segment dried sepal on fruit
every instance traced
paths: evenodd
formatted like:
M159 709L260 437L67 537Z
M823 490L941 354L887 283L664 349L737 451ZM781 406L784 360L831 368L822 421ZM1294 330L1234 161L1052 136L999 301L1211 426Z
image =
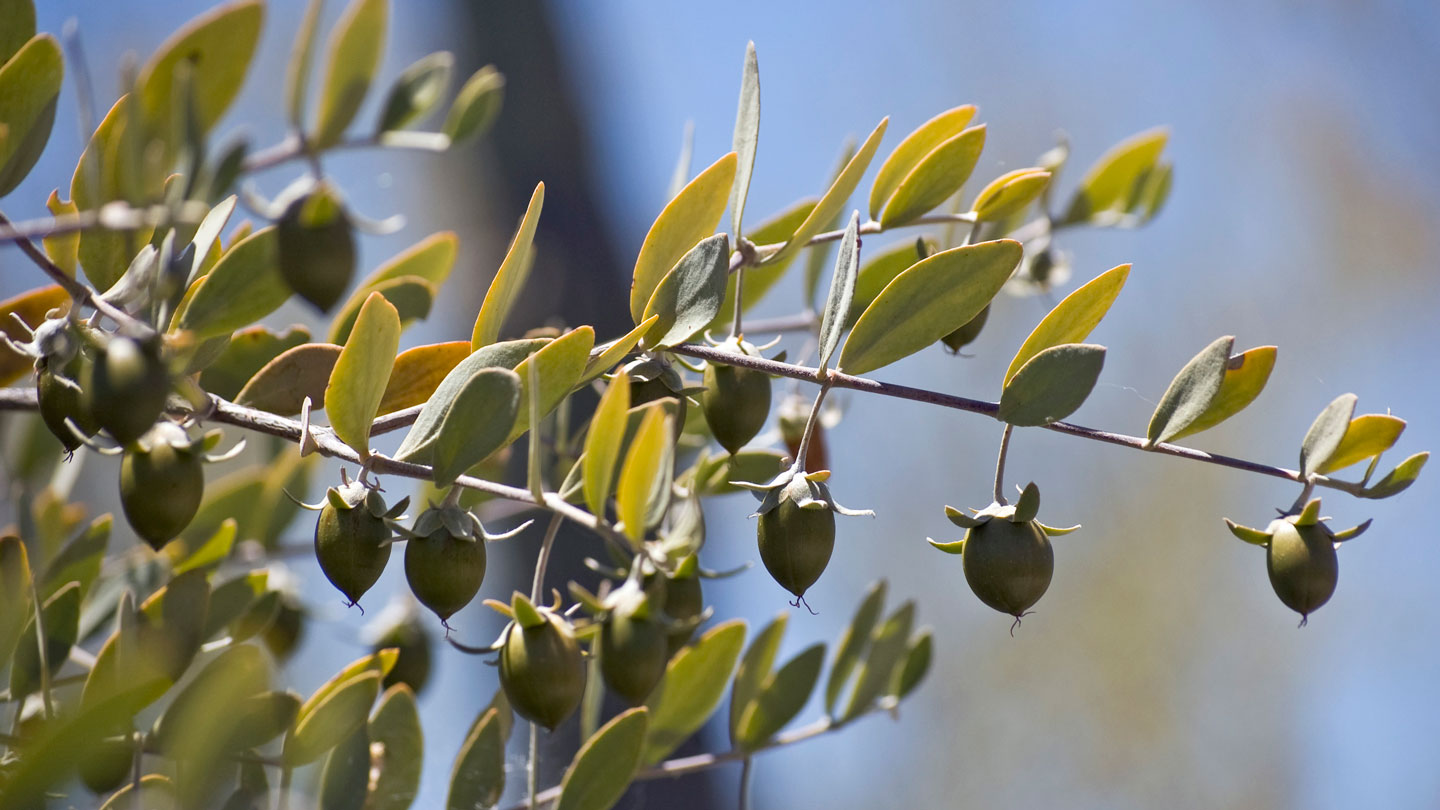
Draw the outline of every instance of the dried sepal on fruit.
M1301 627L1308 623L1308 615L1324 605L1333 595L1338 579L1338 563L1337 550L1341 544L1362 534L1370 525L1370 520L1336 533L1326 523L1330 518L1320 516L1321 500L1317 498L1309 501L1301 511L1280 515L1263 530L1246 527L1225 519L1226 525L1236 537L1246 542L1266 548L1268 574L1275 593L1285 605L1301 615Z

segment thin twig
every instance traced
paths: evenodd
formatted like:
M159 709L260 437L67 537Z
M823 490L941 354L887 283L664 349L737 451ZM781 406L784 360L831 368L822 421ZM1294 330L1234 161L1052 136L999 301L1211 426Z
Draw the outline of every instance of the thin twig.
M102 299L88 286L72 277L56 264L26 236L12 240L41 270L70 295L77 305L90 306L122 326L148 328L127 313ZM12 222L0 212L0 226L8 226Z
M563 518L559 513L555 513L547 527L537 559L531 591L531 601L538 604L543 597L543 584L549 559L554 542Z
M999 448L995 475L993 496L995 503L1003 506L1007 504L1003 490L1003 482L1007 456L1013 429L1013 425L1007 423L1004 428Z

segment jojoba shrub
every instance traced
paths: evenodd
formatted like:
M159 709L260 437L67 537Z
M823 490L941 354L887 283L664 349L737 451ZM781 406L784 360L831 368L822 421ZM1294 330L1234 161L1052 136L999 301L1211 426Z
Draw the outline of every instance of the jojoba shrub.
M1007 501L1007 452L1016 429L1043 429L1294 483L1300 495L1262 530L1228 523L1238 538L1266 548L1269 578L1280 601L1307 621L1337 589L1337 548L1370 524L1333 532L1320 514L1319 488L1366 500L1396 496L1417 480L1428 454L1381 464L1406 424L1391 413L1355 414L1355 395L1336 397L1302 435L1299 470L1203 453L1178 443L1241 413L1265 388L1277 351L1217 338L1175 374L1141 436L1065 423L1099 382L1108 349L1086 341L1128 282L1125 263L1059 293L1069 268L1055 244L1074 228L1139 228L1160 214L1172 189L1166 129L1146 130L1111 147L1061 198L1056 180L1069 155L1064 144L998 177L974 175L988 136L972 104L948 108L899 138L881 117L816 195L747 231L744 218L761 129L758 54L746 49L732 151L688 163L639 250L627 288L630 328L611 335L583 323L526 332L508 320L531 272L547 188L537 185L466 333L423 344L405 336L447 289L461 235L437 232L373 267L361 267L360 241L390 226L354 209L325 161L339 149L442 151L483 136L503 107L505 76L486 66L451 90L454 58L436 52L380 81L387 31L402 3L350 0L331 26L316 0L307 5L274 114L290 132L266 148L219 137L225 114L242 91L267 17L263 0L231 0L187 23L123 75L124 84L48 200L3 199L6 208L45 206L39 219L0 217L0 240L19 248L36 286L1 304L0 405L23 439L5 461L16 524L0 533L0 705L14 719L0 741L0 807L411 807L424 779L448 784L448 808L496 807L508 793L536 806L601 810L617 803L632 782L742 763L771 748L798 743L902 706L930 670L934 643L912 600L886 612L883 578L864 595L832 652L822 641L777 662L792 610L748 638L746 622L715 615L704 581L739 574L708 569L706 515L755 497L753 558L795 608L864 532L891 535L884 516L838 503L855 479L828 462L850 437L828 397L836 389L967 412L1003 423L993 493L961 493L980 509L943 508L965 537L933 543L982 604L1020 621L1065 573L1068 531L1041 523L1038 484ZM0 195L11 195L49 142L63 82L85 72L53 34L37 32L31 0L0 1ZM1058 299L1016 351L993 402L884 382L884 369L918 352L974 350L1004 289L1047 289ZM280 667L305 635L364 603L388 567L410 600L376 621L363 654L302 695ZM447 774L425 772L417 699L434 662L464 668L472 688L492 695L467 729ZM122 515L90 518L70 472L89 455L117 482ZM764 323L745 317L788 270L812 268L798 316ZM469 644L449 623L477 597L509 619L493 643ZM671 760L729 697L729 750ZM537 541L540 550L520 581L489 564L488 543ZM540 784L540 740L580 731L558 784ZM583 582L547 582L552 556L582 557L594 575ZM292 299L327 330L274 329L272 315ZM293 181L274 201L248 181L268 170L290 170ZM529 740L527 785L513 779L517 715ZM877 252L864 239L892 231L914 238ZM212 454L225 432L249 437L251 448ZM287 539L302 505L313 543ZM517 528L491 534L482 523L519 515ZM823 715L794 724L817 691ZM415 485L415 517L406 498L381 493ZM379 101L376 120L357 118L368 97Z

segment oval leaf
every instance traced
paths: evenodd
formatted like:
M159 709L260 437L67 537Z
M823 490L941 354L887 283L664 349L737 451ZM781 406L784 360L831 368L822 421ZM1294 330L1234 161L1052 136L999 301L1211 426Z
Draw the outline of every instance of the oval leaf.
M1126 210L1137 183L1142 181L1158 159L1168 140L1168 128L1155 128L1131 137L1113 147L1090 168L1082 180L1061 223L1065 224L1097 219L1108 213Z
M738 745L741 720L771 675L775 660L788 623L788 613L781 613L756 635L740 662L732 685L729 718L729 731L732 743Z
M1399 438L1406 425L1405 420L1386 414L1365 414L1352 419L1339 446L1319 469L1321 473L1327 474L1378 455L1391 448Z
M824 307L818 336L819 368L826 368L844 330L853 298L858 270L859 247L858 236L858 211L854 211L840 244L830 286Z
M583 475L585 502L593 515L605 515L605 506L610 494L617 462L624 437L628 411L630 406L630 383L627 375L622 371L611 380L592 417L584 446Z
M285 416L292 416L301 413L305 397L311 397L313 410L324 408L327 389L334 368L342 352L342 347L330 344L308 343L283 352L265 365L244 386L235 398L235 403Z
M1214 341L1188 362L1171 382L1153 414L1147 430L1147 445L1152 446L1160 442L1167 442L1191 425L1207 411L1222 387L1234 340L1233 336L1225 336Z
M929 120L906 137L890 154L877 172L869 199L869 217L877 220L885 206L901 183L922 160L942 143L961 133L973 118L976 111L975 105L964 105L946 111Z
M880 252L871 254L858 271L854 293L846 322L851 327L863 312L895 277L925 257L920 254L915 240L906 240ZM926 240L927 256L935 252L936 244L933 240Z
M322 84L317 124L310 141L314 148L324 149L337 144L363 102L383 56L388 18L388 0L352 0L336 24L328 41L328 65Z
M888 228L904 224L918 218L938 206L960 189L969 178L983 149L986 133L985 124L965 130L943 142L930 152L905 176L887 203L880 218L882 226Z
M731 232L738 237L741 233L743 215L757 150L761 108L760 86L758 72L758 59L754 43L750 40L747 44L742 77L742 82L731 149L737 154L737 168L729 199L732 222Z
M428 316L438 289L428 281L417 276L411 276L384 280L361 288L358 292L360 298L347 303L332 321L329 342L341 345L348 341L360 309L371 293L379 293L396 308L402 328L417 320L422 320Z
M905 698L922 682L930 667L932 656L932 632L925 628L910 645L903 663L896 671L889 693L900 699Z
M311 335L304 327L292 326L282 333L274 332L263 326L255 326L238 331L234 334L219 357L208 365L200 375L200 384L205 391L225 399L234 400L247 383L268 363L284 352L307 342ZM328 366L322 379L328 379Z
M544 199L545 184L539 183L534 190L526 211L484 299L472 332L471 347L477 349L495 342L519 292L523 286L533 264L533 242Z
M1004 389L999 405L998 418L1014 426L1041 426L1063 419L1081 406L1093 388L1103 367L1106 347L1090 344L1063 344L1043 350L1027 362Z
M625 335L600 347L595 347L580 380L576 385L584 384L609 371L636 347L644 336L658 319L658 315L646 319Z
M489 128L499 114L504 97L505 79L493 65L487 65L471 76L456 96L442 127L443 134L448 137L453 145L483 134Z
M32 0L0 0L0 19L7 20L7 26L0 34L0 64L6 63L36 32L35 8Z
M23 180L38 159L48 141L55 117L56 104L64 73L64 62L59 45L52 35L42 34L31 38L7 61L0 63L0 120L5 126L4 137L0 137L0 196L8 194ZM6 20L6 28L15 21Z
M833 718L840 698L847 685L856 665L868 649L874 627L880 618L888 588L887 582L882 579L872 584L857 608L856 612L841 638L826 686L825 698L826 710Z
M666 756L703 725L718 706L744 644L745 626L744 621L734 620L715 627L673 657L660 683L647 701L650 712L650 724L642 760L646 764L653 764Z
M1105 315L1127 280L1131 265L1123 264L1101 274L1071 293L1051 310L1027 337L1007 370L1004 380L1005 386L1032 357L1047 348L1067 343L1078 343L1086 338Z
M477 371L461 389L442 422L433 451L433 480L439 486L449 486L456 478L503 446L516 418L520 401L521 382L517 373L508 369L488 368Z
M321 773L318 810L363 810L365 803L372 763L368 731L363 724L331 750Z
M1376 499L1390 497L1405 490L1417 479L1429 456L1429 452L1421 452L1411 456L1398 465L1378 483L1360 493L1361 497Z
M337 436L364 458L369 455L368 444L370 428L379 408L397 352L401 324L397 310L379 292L373 292L362 307L355 328L335 364L325 395L329 420Z
M646 335L644 341L647 347L653 348L677 345L686 341L712 321L720 311L727 283L730 248L728 235L722 233L703 239L681 258L659 283L645 309L642 320L658 315L659 319Z
M376 130L377 134L406 128L435 108L445 94L448 87L454 60L452 53L442 51L430 54L413 63L403 71L393 84L384 104Z
M371 767L375 772L365 805L365 810L408 810L420 790L423 758L423 732L414 693L403 683L397 684L386 691L368 725L369 750Z
M1023 252L1019 242L1006 239L955 248L935 254L905 270L886 286L857 321L841 353L839 369L851 374L863 374L882 367L927 347L969 322L994 298L1019 263Z
M801 200L755 228L746 238L757 245L782 243L789 239L816 205L816 199ZM762 265L747 267L744 272L743 307L747 311L762 299L767 292L781 279L785 272L793 263L794 253L790 258L783 262L768 262ZM738 274L728 274L725 297L715 318L708 328L712 331L717 331L729 324L734 312L735 298Z
M378 694L382 674L371 669L361 673L327 691L321 700L313 703L314 697L304 705L284 744L282 758L288 767L297 767L311 763L333 748L365 724L370 708Z
M462 361L472 353L470 341L454 341L414 347L398 354L394 364L378 412L382 415L425 403L434 393L443 379Z
M586 367L594 338L593 327L582 326L549 342L514 368L522 383L518 416L506 442L512 441L531 428L529 370L531 364L536 365L539 379L538 412L542 418L554 410L577 385Z
M651 227L640 250L634 269L630 294L630 309L633 321L638 324L643 321L645 308L664 277L698 242L714 233L724 211L737 168L737 156L733 152L727 154L703 171L666 205Z
M1300 473L1307 477L1318 472L1323 465L1328 462L1340 445L1349 426L1357 397L1348 393L1336 398L1323 410L1312 424L1302 442L1300 457Z
M972 210L977 222L988 222L1001 221L1018 214L1035 201L1049 184L1051 173L1040 168L1026 168L1008 172L995 179L978 193L972 205Z
M624 794L637 769L645 741L648 724L648 710L641 706L623 712L604 725L580 748L563 778L555 810L610 810Z
M200 339L225 334L249 325L271 313L287 300L292 292L279 271L277 241L274 226L253 233L225 251L213 269L201 279L179 318L178 328L195 332ZM84 243L82 237L82 262Z
M649 406L626 456L617 485L617 510L623 531L637 546L644 539L648 504L656 483L662 472L660 468L664 457L663 449L671 442L670 429L664 409L657 404Z
M876 152L888 125L888 118L883 118L839 173L820 201L805 219L782 249L768 259L767 263L773 262L778 263L787 262L808 245L811 239L838 217L861 180Z
M884 694L891 682L897 666L901 664L908 650L908 642L913 622L915 606L913 601L906 601L874 633L864 664L857 677L857 682L846 711L841 718L841 722L849 721L869 710L876 699Z
M750 703L740 723L737 744L752 751L770 740L804 708L818 680L825 656L825 644L817 643L798 654L770 677L754 701Z
M48 676L53 677L65 663L72 647L77 640L80 611L80 588L78 583L67 583L45 602L41 611L44 622L45 645ZM33 611L30 620L19 638L13 658L9 684L11 695L18 697L27 695L41 686L41 668L37 632Z
M1209 408L1184 429L1169 440L1175 441L1218 425L1249 405L1262 391L1273 369L1277 351L1275 346L1261 346L1229 358L1219 393L1212 399Z
M503 793L505 778L505 745L507 736L502 727L499 710L493 707L487 707L465 738L454 762L446 805L447 810L472 810L496 806Z

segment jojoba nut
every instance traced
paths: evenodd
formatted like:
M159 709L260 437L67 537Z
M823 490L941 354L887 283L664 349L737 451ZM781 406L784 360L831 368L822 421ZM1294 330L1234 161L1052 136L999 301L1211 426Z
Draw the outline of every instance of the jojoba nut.
M1034 520L1016 523L1004 518L994 518L968 530L962 553L964 575L973 592L989 607L1018 618L1038 602L1047 590L1052 578L1054 566L1053 548L1044 530Z
M137 445L125 452L121 463L119 484L121 505L127 521L139 536L157 551L180 534L195 516L203 499L204 479L201 454L196 450L178 447L158 437L147 449Z
M339 508L328 496L317 521L314 540L316 555L322 571L330 582L354 605L378 580L388 562L391 552L391 529L382 517L373 514L366 504L362 485L348 485L339 499L352 504L347 508Z
M160 356L157 342L142 342L126 337L114 337L92 362L87 364L81 382L81 403L96 423L123 446L138 439L156 422L164 408L170 385L169 375Z
M579 646L567 621L547 610L540 610L544 623L526 629L511 621L504 631L500 652L500 682L513 708L522 716L552 730L577 710L583 696L586 677L584 660Z
M817 581L827 566L833 551L836 530L834 512L827 506L820 508L802 508L790 497L782 497L778 505L759 518L758 545L762 562L776 582L799 598Z
M771 404L771 386L769 377L764 372L739 367L711 364L706 367L703 378L705 389L700 398L706 420L717 441L733 455L758 434L768 418Z
M1338 580L1338 563L1333 534L1321 523L1297 526L1286 520L1280 519L1272 522L1267 531L1272 535L1267 548L1267 569L1273 589L1282 602L1304 618L1327 602L1333 594Z
M294 292L323 312L328 312L338 303L348 287L356 264L356 251L352 226L335 191L327 184L323 184L289 204L278 221L276 233L279 269L286 282Z
M473 539L454 536L441 526L424 537L411 538L406 545L404 562L407 581L416 599L439 616L442 622L471 602L478 592L486 571L487 560L484 538L479 536Z

